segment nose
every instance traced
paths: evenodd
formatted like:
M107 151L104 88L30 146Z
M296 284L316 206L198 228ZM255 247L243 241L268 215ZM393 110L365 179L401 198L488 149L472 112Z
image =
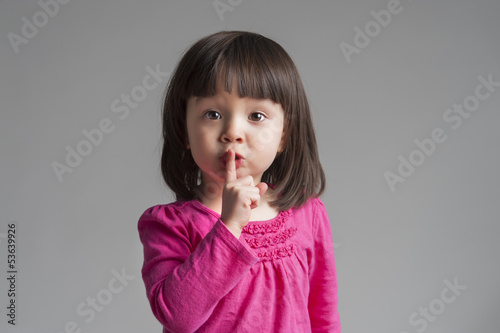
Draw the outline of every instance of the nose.
M222 130L221 140L222 142L227 143L235 142L239 143L243 142L243 128L242 123L241 125L236 117L229 117L231 118L225 121L223 132Z

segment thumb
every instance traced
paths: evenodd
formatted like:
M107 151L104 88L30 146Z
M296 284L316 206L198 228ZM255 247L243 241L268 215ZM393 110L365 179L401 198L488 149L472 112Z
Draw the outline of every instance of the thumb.
M264 182L262 182L255 186L259 189L259 194L260 196L264 195L264 194L267 190L268 189L268 185Z

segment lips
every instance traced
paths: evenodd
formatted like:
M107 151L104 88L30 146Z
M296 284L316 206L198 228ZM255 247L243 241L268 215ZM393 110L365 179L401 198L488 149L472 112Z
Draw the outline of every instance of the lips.
M244 157L237 153L235 153L235 168L237 169L243 165L245 161ZM223 167L226 168L227 160L228 156L228 152L227 152L223 154L219 159Z

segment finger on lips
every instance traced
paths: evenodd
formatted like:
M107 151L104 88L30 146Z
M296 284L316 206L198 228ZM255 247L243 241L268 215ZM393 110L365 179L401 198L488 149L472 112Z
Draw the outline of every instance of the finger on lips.
M236 173L235 160L235 153L233 150L229 149L227 153L226 168L226 183L234 180L237 179Z

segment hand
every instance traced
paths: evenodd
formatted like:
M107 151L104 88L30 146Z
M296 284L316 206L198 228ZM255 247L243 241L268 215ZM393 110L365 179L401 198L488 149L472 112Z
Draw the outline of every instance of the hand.
M222 195L222 203L221 220L238 239L242 229L248 224L251 214L251 210L259 206L261 196L267 191L268 187L267 183L262 182L255 186L251 175L238 179L235 166L235 152L229 148L227 157L225 182Z

